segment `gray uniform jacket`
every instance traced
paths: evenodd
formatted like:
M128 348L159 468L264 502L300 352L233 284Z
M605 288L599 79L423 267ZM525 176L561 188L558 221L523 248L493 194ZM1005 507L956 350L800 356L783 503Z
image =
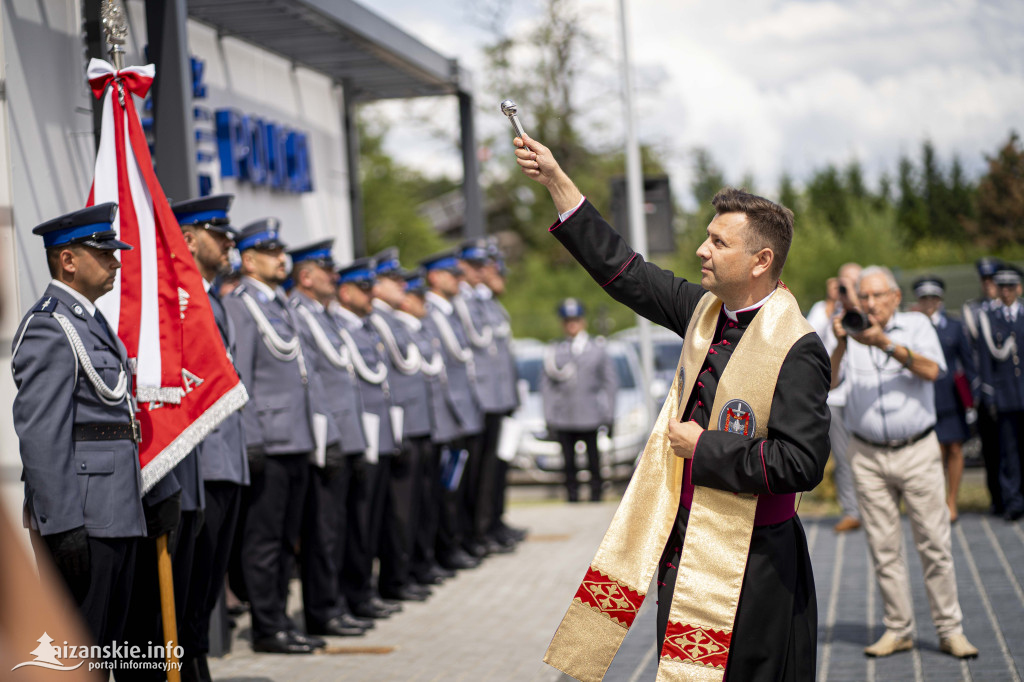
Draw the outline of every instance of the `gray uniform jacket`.
M251 399L242 411L245 443L248 450L257 449L268 455L310 453L315 448L312 433L308 373L303 377L305 347L292 359L282 359L290 354L278 350L271 350L271 341L264 339L242 297L249 295L281 341L287 344L297 337L291 310L282 299L282 293L271 299L246 277L242 282L223 302L237 333L235 365Z
M427 295L427 307L429 316L438 332L447 375L447 398L459 420L463 436L475 435L483 432L483 412L477 397L475 386L475 370L472 350L468 342L465 331L451 303L430 291Z
M214 431L203 440L199 447L200 472L204 481L222 481L235 483L239 485L249 485L250 479L242 417L242 411L238 410L227 416ZM213 315L227 351L234 362L237 353L235 329L220 297L211 288L209 295Z
M461 292L452 302L473 352L475 373L474 384L478 401L485 413L506 413L508 409L503 398L502 371L499 361L497 342L494 332L492 316L488 309L488 302L481 299L477 292L464 282L460 287Z
M457 413L449 399L448 380L439 333L435 322L428 316L420 320L404 312L398 314L398 318L407 325L423 357L431 364L435 363L440 365L438 373L428 379L430 398L431 436L433 442L439 444L451 443L462 435L462 430Z
M541 392L546 424L553 429L582 431L596 429L602 425L611 425L614 421L615 397L618 387L618 382L613 360L607 351L603 340L589 337L579 353L573 353L570 339L550 343L545 353L544 371L541 376Z
M339 442L342 450L345 454L363 453L367 446L361 421L362 405L356 377L351 362L343 362L346 358L339 353L341 341L336 321L320 303L299 292L293 292L290 302L295 311L295 317L306 345L317 350L306 357L315 372L318 390L322 390L322 397L313 401L318 405L317 411L328 414L328 442ZM310 324L316 324L329 348L321 349Z
M388 377L379 383L374 383L363 376L358 365L356 371L360 394L364 411L377 415L380 419L379 440L378 452L380 456L394 455L398 447L394 437L390 409L393 406ZM335 314L335 318L342 327L347 330L356 345L359 358L352 358L356 364L363 363L364 367L374 371L382 362L386 368L383 344L368 318L361 319L352 313L339 307Z
M503 413L510 413L518 408L520 400L517 387L518 375L514 357L511 348L511 330L510 317L502 304L494 298L485 298L483 302L494 336L495 345L497 352L494 363L497 377L496 394L496 411Z
M128 424L134 415L125 347L68 292L52 283L21 323L13 343L12 370L18 391L13 404L13 419L22 458L27 509L32 523L44 536L84 526L90 537L142 537L147 533L141 496L142 482L137 446L130 439L102 441L74 441L73 427L78 424ZM116 387L120 371L125 371L129 384L124 398L112 406L105 403L95 389L55 314L62 315L74 327L99 378L109 387Z
M374 300L375 311L370 317L384 345L388 368L389 384L395 404L404 410L403 437L429 436L431 432L429 409L430 396L427 378L422 371L422 363L419 359L419 350L408 327L397 319L395 310L382 301ZM417 351L410 353L410 347L415 347ZM410 364L410 354L414 362Z

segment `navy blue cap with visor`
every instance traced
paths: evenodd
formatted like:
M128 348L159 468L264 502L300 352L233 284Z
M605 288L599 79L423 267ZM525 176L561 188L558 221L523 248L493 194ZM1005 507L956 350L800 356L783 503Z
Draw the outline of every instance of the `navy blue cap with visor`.
M1011 265L1005 264L994 274L993 279L995 283L1000 286L1015 286L1020 284L1022 280L1021 270Z
M48 249L68 245L79 244L103 250L131 250L132 246L117 239L117 234L112 225L116 217L118 205L113 202L107 202L75 211L50 220L33 228L32 232L43 237L44 247Z
M313 261L318 265L325 268L333 270L335 266L333 260L332 251L334 239L330 238L293 249L287 252L291 259L293 267L303 262L309 261Z
M1003 267L1003 263L998 259L990 257L984 257L976 260L976 268L980 279L988 278L992 277Z
M373 259L368 257L364 257L356 260L338 270L338 277L337 281L339 285L349 283L360 285L372 285L376 278L375 271L375 263Z
M236 247L240 252L255 248L263 250L271 250L279 248L285 249L286 245L279 237L280 221L275 218L266 218L249 224L242 229L236 241Z
M423 259L420 264L426 272L438 270L448 271L456 275L461 275L462 271L459 265L457 251L453 250L446 250Z
M563 320L583 317L585 314L584 306L576 298L567 298L562 301L558 308L558 314Z
M399 251L397 247L388 247L372 257L375 262L375 272L378 277L387 276L402 277L405 271L402 268L399 258Z
M171 207L180 226L195 225L236 238L239 233L235 227L231 226L228 214L234 195L230 194L219 194L174 203Z
M945 284L943 280L937 277L923 277L915 281L912 286L915 296L919 298L930 296L944 298L945 288Z
M423 297L428 289L425 277L425 272L423 268L417 268L416 270L410 271L406 271L405 276L406 292Z
M486 239L472 239L463 243L459 251L459 258L470 263L479 264L485 263L491 259L491 254L488 243Z

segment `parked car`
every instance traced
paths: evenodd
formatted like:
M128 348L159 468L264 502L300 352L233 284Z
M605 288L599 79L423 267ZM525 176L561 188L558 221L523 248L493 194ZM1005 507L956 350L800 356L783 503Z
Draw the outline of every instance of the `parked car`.
M513 345L519 376L520 407L513 415L519 430L518 446L511 465L521 473L512 479L518 482L561 483L564 479L564 462L560 445L548 431L545 423L540 390L545 344L533 339L516 339ZM615 418L611 438L602 430L597 438L602 464L602 477L606 480L628 479L650 433L653 418L643 398L644 387L638 359L630 344L608 339L607 346L618 375L619 389L616 397ZM576 454L581 481L588 476L585 451L579 443Z
M654 375L651 382L650 394L655 404L655 409L660 409L674 378L677 366L682 349L683 341L676 333L657 325L651 325L651 332L654 368ZM611 338L615 340L629 343L639 359L640 356L638 328L632 327L616 332Z

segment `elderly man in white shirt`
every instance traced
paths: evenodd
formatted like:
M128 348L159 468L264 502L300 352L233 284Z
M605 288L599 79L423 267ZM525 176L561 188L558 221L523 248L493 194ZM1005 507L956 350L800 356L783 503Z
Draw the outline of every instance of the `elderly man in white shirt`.
M899 512L900 499L905 502L924 573L932 618L939 637L941 650L959 658L976 658L978 651L964 636L951 547L951 528L945 500L945 485L939 445L935 433L934 380L947 369L939 340L928 318L920 313L897 311L902 295L889 268L873 266L863 270L858 281L858 298L866 320L862 331L847 330L838 315L832 322L838 343L831 356L833 386L844 380L848 388L844 418L851 435L848 454L855 481L861 514L884 603L885 634L864 651L868 656L884 656L913 648L914 615Z

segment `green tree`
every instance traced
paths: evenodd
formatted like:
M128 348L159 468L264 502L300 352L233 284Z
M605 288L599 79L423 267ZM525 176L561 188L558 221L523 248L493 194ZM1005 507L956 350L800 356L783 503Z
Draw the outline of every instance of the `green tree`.
M979 243L989 247L997 248L1019 244L1024 240L1024 148L1017 133L1011 132L1010 137L994 156L986 156L988 171L979 181L977 191L977 219L968 223L971 233Z
M779 180L778 201L784 206L791 209L795 214L798 210L797 204L798 202L798 195L791 176L785 170L781 175Z
M806 193L809 211L819 214L829 226L840 235L848 228L851 222L851 218L846 189L835 166L829 163L827 166L814 172L807 185Z
M912 162L906 155L901 155L898 165L897 183L899 191L899 199L897 205L897 223L911 243L915 243L926 236L928 232L928 219L927 206L920 189L916 171Z

